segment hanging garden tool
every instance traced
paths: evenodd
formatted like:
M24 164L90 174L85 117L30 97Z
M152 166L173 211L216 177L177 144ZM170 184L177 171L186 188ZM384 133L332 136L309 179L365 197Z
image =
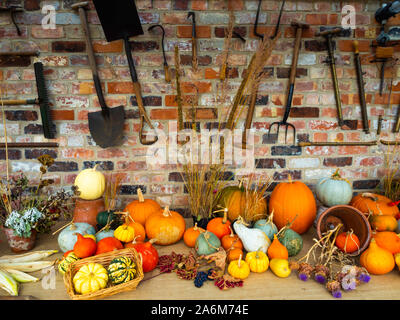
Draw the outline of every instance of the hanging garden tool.
M155 133L155 129L150 120L145 110L142 98L140 84L139 85L137 74L132 55L132 48L129 39L130 37L144 34L136 7L135 2L130 0L109 1L105 0L94 0L93 2L100 20L105 36L108 42L123 39L128 63L134 90L140 114L140 127L139 136L140 142L144 145L150 145L155 143L159 139ZM144 125L144 121L154 132L154 136L153 140L148 140L143 133Z
M354 51L354 57L358 82L359 96L360 103L362 116L363 126L364 131L368 134L369 132L369 128L368 115L366 103L364 86L363 73L360 58L358 45L358 41L353 41Z
M398 107L396 118L395 125L393 131L394 133L398 133L400 130L400 104Z
M187 19L192 18L192 35L191 39L192 43L192 67L194 71L197 71L198 66L197 51L197 44L196 27L195 12L191 11L188 14Z
M247 139L248 131L250 130L254 114L257 97L258 87L259 83L256 84L258 85L252 88L248 111L246 117L245 123L245 127L242 136L242 149L245 149L247 146ZM257 32L259 16L260 13L261 3L262 0L260 0L258 6L257 12L254 25L253 33L262 40L264 39L264 35ZM278 33L282 14L285 3L283 0L274 33L269 39L275 39Z
M103 95L101 83L98 73L88 24L86 16L86 8L89 2L80 2L72 5L71 7L78 10L85 37L88 56L93 78L93 80L100 106L101 106L101 111L88 113L89 130L96 144L103 148L119 145L122 142L125 116L123 105L116 107L110 108L107 106Z
M59 146L59 144L55 142L8 142L6 146L6 143L0 143L0 149L8 148L58 148Z
M12 22L14 25L17 31L18 36L20 36L22 35L21 31L18 26L15 20L15 13L24 11L23 10L23 8L21 6L17 5L11 5L4 7L0 7L0 12L9 12Z
M30 99L6 99L1 101L2 105L40 105L40 112L42 120L43 133L45 138L50 139L55 139L55 131L51 116L50 106L48 98L48 93L45 82L43 68L43 64L39 61L34 63L34 68L38 98Z
M329 30L323 31L315 34L318 36L323 36L326 40L327 45L328 49L328 57L325 62L329 63L331 67L331 72L333 81L335 97L337 110L338 122L339 127L343 127L344 123L341 105L341 100L339 88L336 71L336 66L334 54L333 42L332 38L338 35L344 31L344 29L340 27Z
M285 126L285 144L287 141L287 133L290 126L293 130L293 145L295 144L296 136L296 129L294 125L287 122L288 117L289 117L292 104L296 76L297 70L298 59L301 45L302 34L303 30L309 28L309 25L295 21L290 24L296 29L296 34L294 50L292 59L292 63L289 80L289 84L287 100L284 115L283 120L279 122L273 122L270 126L268 134L269 136L272 128L275 124L277 126L277 130L276 135L278 138L279 134L279 130L281 126Z
M164 67L165 81L170 84L171 80L170 72L165 52L164 43L165 33L165 29L159 24L156 25L150 26L148 29L148 31L150 31L157 27L159 27L162 31L162 39L161 44L162 42L162 48L163 58L164 62L163 63Z

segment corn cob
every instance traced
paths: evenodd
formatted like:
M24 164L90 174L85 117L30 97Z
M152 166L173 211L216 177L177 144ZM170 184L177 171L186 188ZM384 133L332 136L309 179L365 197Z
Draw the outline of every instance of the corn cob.
M0 288L4 289L6 291L11 295L14 296L18 296L18 292L19 286L18 282L6 271L0 269Z
M15 255L5 255L0 257L0 264L5 263L29 262L40 260L58 252L58 250L42 250L38 251L35 251L23 254Z
M17 270L11 269L7 269L7 272L18 282L22 283L31 282L35 282L39 281L39 279L28 274L24 272Z
M32 262L26 262L6 263L0 263L0 268L2 268L7 271L9 269L16 270L24 272L32 272L36 271L52 266L54 263L54 261L34 261Z

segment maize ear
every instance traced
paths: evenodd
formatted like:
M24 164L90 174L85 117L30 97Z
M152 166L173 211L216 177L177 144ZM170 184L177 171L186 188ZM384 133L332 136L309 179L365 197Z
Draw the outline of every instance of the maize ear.
M58 250L38 250L40 251L35 251L23 254L15 255L5 255L0 257L0 264L5 263L28 262L37 261L47 257L53 254L58 252Z
M18 270L8 269L7 268L7 272L17 281L21 283L34 282L40 281L39 280L39 279L24 272Z
M6 263L0 263L0 268L2 268L7 271L9 269L16 270L24 272L34 272L52 266L54 263L54 261L48 261L43 261L24 262Z
M5 270L1 270L0 268L0 287L6 291L11 295L14 296L18 296L18 292L19 286L18 282L7 272Z

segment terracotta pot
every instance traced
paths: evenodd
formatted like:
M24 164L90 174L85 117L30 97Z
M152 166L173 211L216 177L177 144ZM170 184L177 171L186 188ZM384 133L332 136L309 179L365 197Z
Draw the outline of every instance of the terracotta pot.
M97 223L96 219L97 215L100 211L104 211L105 209L104 199L102 198L94 200L84 200L77 197L75 204L74 214L73 221L76 222L82 222L87 223L91 225L95 228L97 227Z
M3 227L3 230L7 238L10 247L13 252L18 253L25 252L30 250L34 248L36 241L36 237L37 233L36 230L31 230L31 236L29 237L20 237L14 234L14 230L12 229Z
M371 238L371 228L367 218L360 210L348 205L338 205L329 208L322 212L317 221L317 233L320 240L322 238L322 234L329 230L334 229L340 222L343 226L340 232L348 232L351 228L360 241L360 249L355 252L348 254L351 256L356 256L362 253L369 245Z

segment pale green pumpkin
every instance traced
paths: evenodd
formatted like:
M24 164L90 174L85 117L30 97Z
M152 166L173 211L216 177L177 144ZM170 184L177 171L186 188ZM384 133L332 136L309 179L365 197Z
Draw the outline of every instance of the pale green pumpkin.
M338 174L339 169L337 169L335 173L329 178L322 178L316 185L316 195L319 201L325 206L329 207L337 205L345 205L349 204L351 200L353 195L353 191L351 183L345 179L341 177L339 173Z
M205 231L205 232L199 234L199 235L196 240L195 245L195 249L198 255L208 255L217 252L219 248L221 245L221 243L218 237L213 233L209 231Z

